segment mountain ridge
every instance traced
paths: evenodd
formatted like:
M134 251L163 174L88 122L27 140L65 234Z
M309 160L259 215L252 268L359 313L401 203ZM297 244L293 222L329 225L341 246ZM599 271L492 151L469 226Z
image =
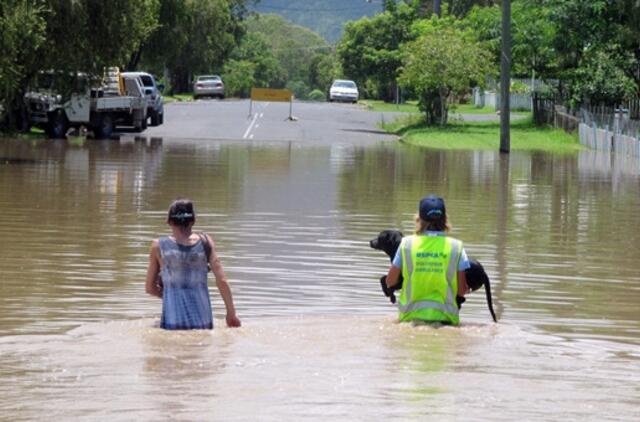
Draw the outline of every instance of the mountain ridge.
M295 24L306 27L318 33L330 43L338 42L342 34L344 24L349 21L355 20L381 12L382 4L380 0L374 0L370 2L366 0L319 0L311 2L307 0L262 0L253 7L254 11L261 13L270 13L277 14Z

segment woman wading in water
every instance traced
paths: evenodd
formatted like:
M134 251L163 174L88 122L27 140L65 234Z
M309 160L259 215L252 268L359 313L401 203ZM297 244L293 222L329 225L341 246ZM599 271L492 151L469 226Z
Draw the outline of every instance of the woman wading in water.
M153 240L146 279L146 293L162 299L162 315L160 324L161 328L173 330L206 329L213 329L213 317L207 281L207 274L210 267L214 274L217 286L226 307L226 322L229 327L241 327L241 322L236 315L231 290L216 252L213 240L209 235L192 233L192 229L195 222L195 213L192 201L185 199L177 199L169 208L167 222L172 231L172 235Z

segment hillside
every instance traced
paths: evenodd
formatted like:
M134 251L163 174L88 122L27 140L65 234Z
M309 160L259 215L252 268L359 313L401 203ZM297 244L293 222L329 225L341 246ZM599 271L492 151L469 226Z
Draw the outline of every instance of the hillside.
M261 13L270 13L277 14L294 23L311 29L318 33L328 41L334 43L341 37L344 23L351 20L357 20L364 16L371 16L381 11L382 7L380 0L373 0L369 2L365 0L318 0L314 1L304 0L261 0L253 9Z

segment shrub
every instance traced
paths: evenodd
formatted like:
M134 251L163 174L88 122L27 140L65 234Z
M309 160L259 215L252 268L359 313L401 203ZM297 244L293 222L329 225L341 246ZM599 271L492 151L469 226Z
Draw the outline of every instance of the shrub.
M318 89L315 89L308 94L308 99L312 101L325 101L326 99L326 95L322 91Z

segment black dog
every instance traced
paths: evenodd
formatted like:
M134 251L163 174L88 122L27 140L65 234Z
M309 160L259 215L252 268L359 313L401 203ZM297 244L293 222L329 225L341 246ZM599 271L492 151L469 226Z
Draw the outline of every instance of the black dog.
M393 230L387 230L379 233L378 236L370 241L370 247L374 249L383 251L388 255L391 261L393 261L397 250L402 240L403 236L402 232ZM386 274L380 278L381 288L386 297L389 297L391 303L396 303L396 298L394 292L402 288L403 280L402 274L399 277L398 283L392 287L388 287L386 283Z
M486 296L488 306L494 322L498 322L493 309L490 285L490 281L482 265L475 259L469 258L471 265L469 269L465 270L467 284L472 292L477 290L484 284ZM401 242L403 235L400 231L392 230L381 231L378 236L370 241L371 248L385 252L392 261ZM379 278L383 292L389 298L392 304L396 302L394 291L401 289L403 280L401 275L398 283L392 287L387 287L386 282L386 275ZM456 300L459 308L467 300L463 297L457 296Z

